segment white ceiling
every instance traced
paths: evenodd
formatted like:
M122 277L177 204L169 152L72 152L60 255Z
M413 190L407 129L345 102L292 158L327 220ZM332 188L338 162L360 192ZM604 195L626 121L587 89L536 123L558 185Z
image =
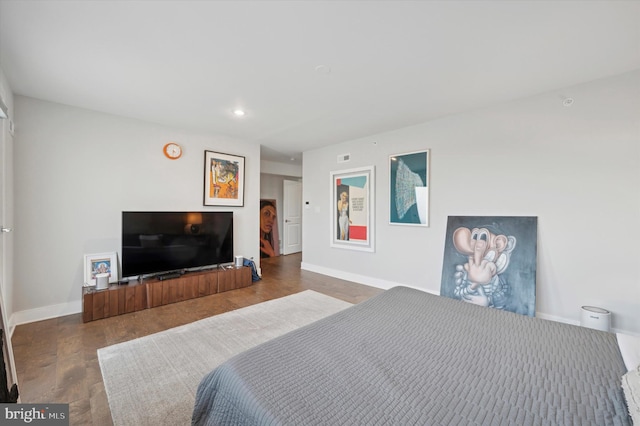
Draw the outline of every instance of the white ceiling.
M27 96L188 129L239 138L263 145L263 159L286 161L308 149L354 139L517 98L558 90L567 86L640 69L640 1L158 1L26 1L0 0L0 63L15 94ZM240 120L231 111L240 106L248 113Z

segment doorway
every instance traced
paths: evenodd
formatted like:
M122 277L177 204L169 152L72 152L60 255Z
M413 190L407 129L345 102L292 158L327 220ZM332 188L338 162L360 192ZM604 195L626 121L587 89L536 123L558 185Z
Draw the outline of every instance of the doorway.
M302 183L299 181L283 180L283 255L302 252Z

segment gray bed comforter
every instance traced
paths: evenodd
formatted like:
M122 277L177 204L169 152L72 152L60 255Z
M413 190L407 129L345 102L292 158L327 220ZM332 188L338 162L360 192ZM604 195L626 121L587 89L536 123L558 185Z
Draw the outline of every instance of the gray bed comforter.
M630 423L621 387L621 377L626 371L614 334L485 308L403 287L396 287L355 306L251 349L229 360L207 375L199 385L192 421L194 425L435 425L626 425Z

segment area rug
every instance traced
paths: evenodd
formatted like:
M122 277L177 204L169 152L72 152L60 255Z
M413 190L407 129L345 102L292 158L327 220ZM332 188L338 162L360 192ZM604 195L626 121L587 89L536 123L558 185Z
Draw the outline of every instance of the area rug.
M190 425L197 387L205 374L234 355L252 347L349 307L352 304L309 290L214 316L189 324L98 350L98 357L114 425Z

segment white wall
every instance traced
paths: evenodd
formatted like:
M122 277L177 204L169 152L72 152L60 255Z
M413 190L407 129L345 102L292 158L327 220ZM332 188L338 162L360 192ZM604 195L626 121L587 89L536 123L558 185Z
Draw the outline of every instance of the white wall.
M294 178L300 178L302 175L302 166L300 165L263 160L261 162L261 173L266 174L278 175L283 176L288 176Z
M230 210L234 212L235 252L259 258L258 224L260 179L260 146L215 135L195 134L158 125L24 97L16 96L15 166L15 280L20 283L14 294L14 324L81 311L81 288L83 281L83 255L88 253L117 252L120 260L121 212L125 210L177 211L186 210ZM203 167L205 149L245 156L245 192L244 207L203 207ZM173 161L165 158L161 149L167 141L178 141L184 148L183 158Z
M397 284L408 285L439 293L447 216L455 215L538 216L537 312L538 316L578 323L582 304L600 306L613 311L613 328L640 335L640 276L637 272L640 210L640 71L620 76L467 113L446 117L423 124L307 152L303 160L303 200L311 202L303 217L303 268L384 288ZM376 253L359 252L329 247L329 171L374 165L376 176ZM388 155L431 148L430 228L388 225L389 174ZM562 106L561 95L571 95L576 101L570 108ZM351 153L350 163L336 164L337 154Z

